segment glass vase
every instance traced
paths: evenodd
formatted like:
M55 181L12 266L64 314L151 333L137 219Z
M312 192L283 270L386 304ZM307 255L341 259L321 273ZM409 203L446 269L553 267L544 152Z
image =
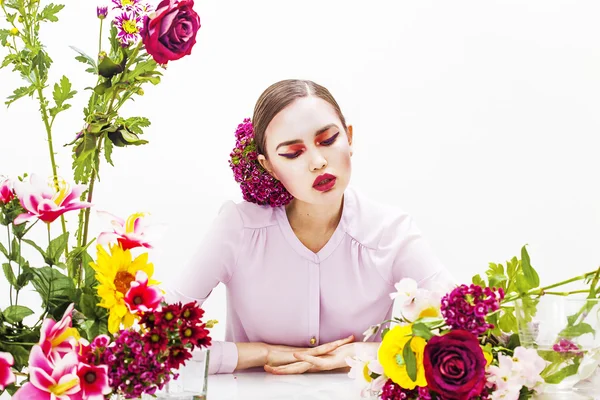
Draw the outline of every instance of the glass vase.
M186 361L186 365L181 367L176 371L179 375L176 379L172 379L167 383L162 391L157 392L153 398L160 399L200 400L207 400L208 373L210 350L205 348L193 350L192 358Z
M551 295L546 295L536 299L519 299L515 303L519 339L523 347L536 349L539 355L548 363L542 374L545 382L542 388L544 393L565 394L574 394L585 395L595 393L598 389L596 380L600 358L600 306L599 299L590 299Z

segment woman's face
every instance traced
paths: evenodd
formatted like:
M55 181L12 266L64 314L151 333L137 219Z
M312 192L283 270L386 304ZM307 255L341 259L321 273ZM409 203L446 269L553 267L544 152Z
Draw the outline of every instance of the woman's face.
M348 132L344 131L342 124L333 107L321 98L310 96L297 99L275 116L269 124L265 132L266 138L265 150L269 160L259 154L259 161L263 167L273 174L297 200L312 204L325 204L338 200L348 185L351 173L352 137L352 127L348 126Z

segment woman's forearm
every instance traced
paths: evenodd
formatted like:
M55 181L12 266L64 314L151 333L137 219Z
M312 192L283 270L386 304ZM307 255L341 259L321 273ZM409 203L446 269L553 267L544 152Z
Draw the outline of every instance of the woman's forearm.
M237 371L255 367L263 367L267 362L269 352L269 348L267 344L259 342L255 342L245 343L241 342L236 344L238 352L238 361L235 370Z

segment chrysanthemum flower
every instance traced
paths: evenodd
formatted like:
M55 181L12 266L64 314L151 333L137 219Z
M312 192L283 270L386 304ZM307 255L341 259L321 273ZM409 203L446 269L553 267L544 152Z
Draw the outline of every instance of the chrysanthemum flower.
M135 277L138 271L144 271L150 279L149 285L156 285L160 282L151 279L154 271L153 263L148 263L148 254L144 253L132 260L132 256L130 250L124 250L118 246L109 246L110 254L100 245L97 248L97 261L90 263L91 267L96 271L96 277L100 284L97 289L101 300L100 306L108 309L110 311L108 325L109 332L114 333L118 331L121 323L127 328L133 324L135 317L128 309L125 303L125 296L131 287L131 283L135 281Z
M143 26L142 22L143 22L142 18L137 14L130 12L123 12L115 18L113 22L117 28L117 38L123 47L126 47L133 43L136 43L141 38L140 33Z

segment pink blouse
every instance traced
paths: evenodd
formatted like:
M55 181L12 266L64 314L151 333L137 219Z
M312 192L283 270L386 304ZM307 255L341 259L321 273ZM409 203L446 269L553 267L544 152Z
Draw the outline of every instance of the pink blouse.
M395 292L394 284L404 277L414 278L421 287L433 282L452 283L453 278L436 257L408 214L395 208L376 203L349 187L344 195L341 221L330 239L316 254L302 244L291 228L284 207L274 208L247 202L226 202L198 250L185 270L168 290L171 300L203 302L221 281L227 288L226 342L213 341L210 354L209 373L232 373L237 365L238 354L235 342L260 342L301 347L309 347L336 340L353 334L358 341L362 340L364 330L391 317L393 303L389 293ZM376 334L370 341L381 340Z

